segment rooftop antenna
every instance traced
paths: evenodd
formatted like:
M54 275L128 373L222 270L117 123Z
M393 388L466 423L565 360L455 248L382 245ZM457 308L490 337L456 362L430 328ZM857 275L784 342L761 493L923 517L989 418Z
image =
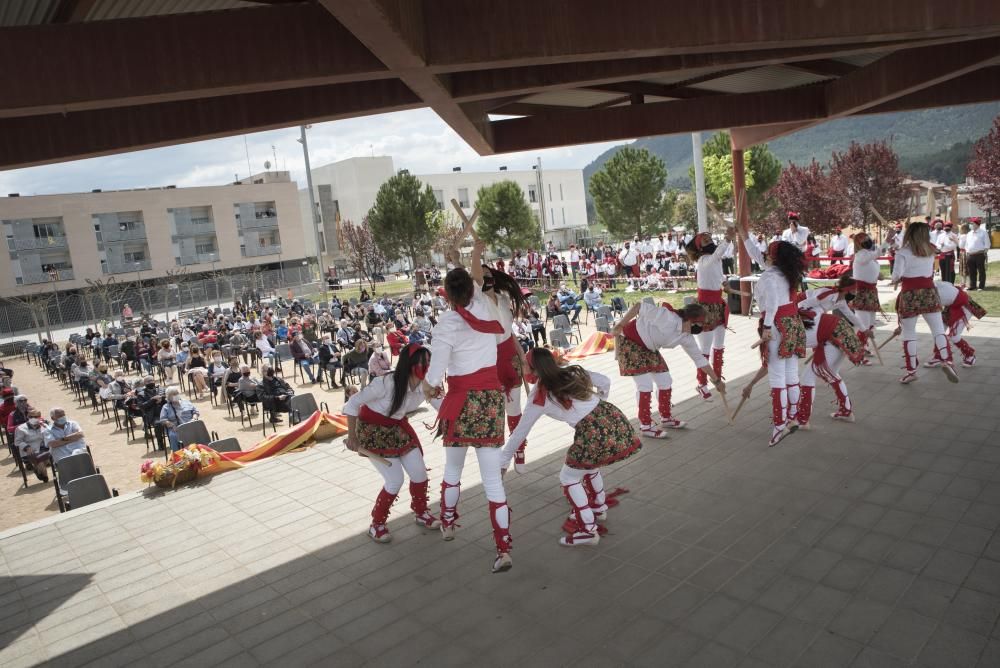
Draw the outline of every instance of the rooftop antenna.
M276 149L275 145L272 144L271 149L272 147L272 152L274 160L273 164L274 164L276 171L278 166L278 162L276 156Z
M246 158L248 169L248 179L253 173L249 153L247 139L246 135L244 133L243 137L244 141Z

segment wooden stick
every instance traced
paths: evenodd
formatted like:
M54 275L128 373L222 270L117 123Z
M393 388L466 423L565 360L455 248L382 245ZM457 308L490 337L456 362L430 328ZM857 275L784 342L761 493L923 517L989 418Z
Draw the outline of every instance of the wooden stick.
M876 351L880 350L891 341L896 338L899 334L894 332L892 335L881 344L876 347Z
M732 424L732 419L730 410L726 394L724 391L719 390L716 388L721 398L722 398L723 406L728 421Z
M388 467L392 466L391 462L387 459L381 456L374 453L363 447L359 447L357 451L359 455L363 456L378 462Z
M741 400L737 406L736 410L731 414L730 421L731 424L735 422L736 417L739 413L743 406L747 400L747 396L742 396Z
M871 348L874 349L875 354L881 366L884 366L884 363L882 359L881 355L879 351L879 347L875 346L874 337L868 342L871 344Z
M762 338L757 341L751 345L751 349L755 349L760 346L765 344L767 342Z
M805 364L807 366L810 364L814 357L814 352L812 355L811 353L807 359L806 357Z

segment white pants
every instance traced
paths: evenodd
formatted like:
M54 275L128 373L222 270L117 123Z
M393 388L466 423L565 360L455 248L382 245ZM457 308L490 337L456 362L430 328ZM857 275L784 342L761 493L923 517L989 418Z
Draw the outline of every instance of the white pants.
M474 448L478 461L484 492L488 500L497 503L502 503L507 501L500 471L501 449L490 447ZM444 447L446 457L443 480L450 485L456 485L460 484L468 447ZM448 487L445 492L446 505L452 507L456 506L460 494L459 487Z
M825 343L824 349L827 365L832 372L835 378L840 379L839 369L844 359L844 354L840 349L829 343ZM812 363L806 365L801 374L801 385L815 388L816 382L816 375L812 368Z
M595 477L594 484L600 487L601 492L600 496L603 497L603 482L599 469L589 471L572 468L564 464L560 472L560 482L569 498L570 504L575 516L578 512L580 523L584 525L580 528L585 531L596 531L596 521L593 509L590 505L590 500L583 482L585 475L591 475ZM602 497L599 502L604 502Z
M400 457L393 457L387 458L392 465L388 466L373 460L371 463L384 479L384 490L393 495L398 494L404 483L404 471L413 483L421 483L427 481L426 466L420 449L414 448Z
M941 312L925 313L921 316L927 324L932 332L934 343L943 353L947 348L947 337ZM908 318L900 319L900 325L902 329L902 341L907 342L916 342L916 327L918 316ZM912 351L916 352L915 344Z
M671 388L672 384L672 379L669 372L663 372L659 373L647 373L634 376L631 377L635 384L637 392L653 392L654 383L658 390L666 390Z
M965 322L961 321L955 325L954 329L955 333L949 337L951 343L955 344L962 340L962 334L964 331L966 326ZM975 317L966 309L966 317L972 319L970 318Z
M869 311L863 311L855 310L855 314L858 319L863 325L862 330L866 331L870 329L874 326L875 318L875 312Z
M520 401L521 395L521 386L519 385L511 389L510 394L510 399L505 399L505 412L508 417L521 415L521 405Z
M798 358L794 355L787 358L780 357L777 352L780 342L779 335L775 332L773 337L768 343L768 376L769 386L773 389L783 389L790 385L795 385L799 383L798 366Z
M713 330L700 333L696 337L700 349L703 355L710 356L712 350L719 350L724 349L725 345L726 326L720 325Z

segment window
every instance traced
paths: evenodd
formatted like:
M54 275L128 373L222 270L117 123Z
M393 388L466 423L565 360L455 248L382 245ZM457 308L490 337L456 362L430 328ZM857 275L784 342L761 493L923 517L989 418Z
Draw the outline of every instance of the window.
M61 237L63 236L61 226L57 224L47 223L41 223L37 224L33 224L33 231L35 239L47 239Z
M459 206L464 209L465 208L469 208L469 196L467 188L458 188L458 194Z
M146 261L146 255L145 251L127 251L123 253L123 261L127 263L138 263Z
M137 230L138 226L137 221L119 221L118 223L119 231L124 232Z
M443 190L433 190L433 195L435 199L437 208L439 210L444 210L445 207L443 194Z
M537 196L536 187L533 185L528 185L528 197L530 203L537 203Z
M207 254L211 254L216 252L215 242L208 242L206 243L198 243L196 246L196 253L200 255Z

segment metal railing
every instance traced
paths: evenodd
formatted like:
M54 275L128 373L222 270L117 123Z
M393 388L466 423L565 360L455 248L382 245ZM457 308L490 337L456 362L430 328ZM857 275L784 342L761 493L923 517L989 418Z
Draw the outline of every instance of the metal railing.
M273 255L280 255L282 251L281 245L270 245L266 246L258 246L242 247L242 255L245 257L257 257Z
M121 241L140 240L146 240L147 236L146 231L144 226L138 228L125 230L115 229L109 230L102 233L102 238L105 243L112 243Z
M215 227L213 221L207 218L201 218L197 219L193 219L189 222L186 221L177 223L177 236L184 237L204 235L215 234Z
M8 249L14 251L39 249L64 248L68 248L68 241L66 236L61 236L57 237L46 237L22 239L12 238L8 238Z
M74 273L72 269L62 269L49 272L24 272L22 276L22 284L28 285L44 283L52 281L63 281L74 280Z
M184 255L180 256L178 259L181 266L187 266L197 264L209 264L220 261L218 253L206 253L208 254Z
M146 271L151 270L151 260L147 259L135 262L113 262L109 261L107 264L107 273L112 274L127 273L139 271Z
M279 223L276 215L274 216L266 216L258 218L245 219L241 217L239 220L239 229L256 229L277 227Z

